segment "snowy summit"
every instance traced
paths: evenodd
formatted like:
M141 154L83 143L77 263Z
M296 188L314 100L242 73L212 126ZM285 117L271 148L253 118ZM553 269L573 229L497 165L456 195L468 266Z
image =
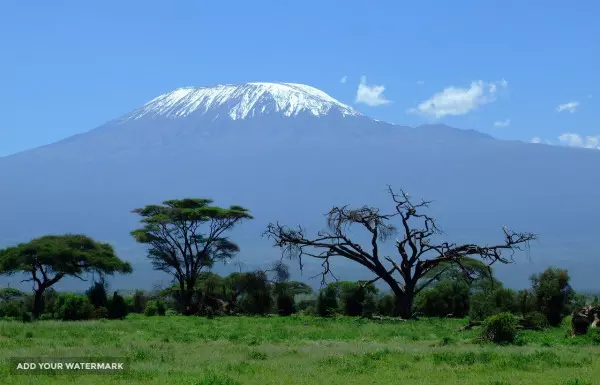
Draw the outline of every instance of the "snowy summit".
M172 118L185 117L193 114L207 116L216 119L222 117L227 117L233 120L239 120L260 115L277 114L289 117L307 113L316 116L323 116L335 111L343 116L354 116L361 115L356 110L338 101L322 91L307 85L288 83L249 83L241 85L220 85L213 87L204 87L196 88L192 87L180 88L157 97L130 114L126 116L124 120L147 118Z

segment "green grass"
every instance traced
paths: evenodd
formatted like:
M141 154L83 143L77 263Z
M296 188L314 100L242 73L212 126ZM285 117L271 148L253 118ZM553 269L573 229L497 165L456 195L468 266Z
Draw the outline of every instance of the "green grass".
M473 343L478 331L456 332L465 320L431 319L401 322L370 321L348 318L326 319L307 317L229 317L210 319L178 316L156 317L131 316L122 321L97 321L75 322L43 321L27 324L0 320L0 357L3 361L0 376L0 384L161 384L212 385L267 384L385 384L406 383L412 385L458 384L497 385L592 385L600 384L600 342L589 336L574 338L566 337L567 326L543 332L522 332L516 345L503 347ZM68 357L124 357L131 363L131 370L121 375L60 375L54 376L10 375L7 361L11 357Z

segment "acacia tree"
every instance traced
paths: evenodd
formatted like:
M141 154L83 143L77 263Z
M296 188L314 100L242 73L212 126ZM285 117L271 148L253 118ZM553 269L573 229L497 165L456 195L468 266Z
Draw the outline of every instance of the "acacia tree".
M331 275L330 262L333 258L347 259L365 267L375 275L374 279L362 284L368 285L382 279L395 294L397 316L404 318L412 317L413 302L417 293L439 278L445 271L444 266L459 266L467 277L475 272L468 264L463 264L466 258L476 256L489 266L497 262L507 264L513 262L512 254L530 241L536 238L532 233L517 233L504 228L504 242L496 245L484 246L473 244L457 244L446 242L436 242L434 238L442 233L439 229L434 219L423 212L431 202L425 201L414 205L403 190L398 194L388 187L389 192L396 209L389 214L384 214L377 208L365 206L357 209L352 209L345 206L332 208L327 215L328 230L319 232L315 237L308 237L302 227L290 228L277 223L268 225L265 235L274 240L274 245L282 249L282 257L297 258L302 271L304 256L315 258L322 262L322 281L324 285L327 275ZM359 227L367 233L369 239L368 246L363 246L359 242L352 240L348 232L350 227ZM395 246L397 255L393 258L381 252L381 243L396 235ZM503 251L510 251L510 256L503 256ZM400 223L395 227L392 221ZM432 275L434 269L439 270Z
M132 211L141 216L144 227L130 232L136 241L149 245L148 256L155 270L162 271L172 275L180 290L178 297L184 313L188 315L195 312L194 295L195 287L200 278L201 273L209 269L216 262L229 260L239 251L239 247L224 235L243 219L253 219L246 208L239 206L224 208L211 205L213 201L209 199L189 199L169 200L160 205L150 205Z
M33 281L34 301L32 312L34 317L38 317L43 311L43 295L46 290L66 276L71 276L85 281L81 274L88 273L104 275L110 275L116 272L123 273L132 273L132 268L130 264L118 258L110 244L98 242L87 236L79 234L68 234L64 235L49 235L40 237L26 243L0 250L0 274L12 275L18 273L23 273L32 277L23 281Z

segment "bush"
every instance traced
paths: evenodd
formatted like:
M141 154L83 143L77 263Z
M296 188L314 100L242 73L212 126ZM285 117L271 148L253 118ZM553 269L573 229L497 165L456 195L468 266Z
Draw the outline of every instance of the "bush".
M277 294L276 301L276 306L278 314L282 316L289 316L295 312L294 296L287 292Z
M415 305L416 310L426 316L431 317L445 317L449 315L453 317L462 318L469 312L469 293L470 289L468 284L462 280L452 280L448 279L439 282L431 288L423 291L418 295Z
M92 318L95 319L103 319L108 318L108 309L105 307L96 307L92 313Z
M158 315L161 316L165 316L166 314L167 309L165 303L161 300L156 300L157 312Z
M8 301L0 303L0 318L7 317L17 318L21 318L22 314L26 311L25 303L21 300L13 299Z
M497 344L514 343L518 330L518 320L513 314L505 312L492 316L485 320L481 333L481 338L485 341L493 342Z
M148 302L145 309L144 310L144 315L149 316L156 316L158 312L156 303L155 301L152 301Z
M93 306L89 301L87 296L85 296L74 294L64 294L59 296L57 304L57 318L66 321L86 320L91 318L94 310Z
M127 316L128 312L128 308L127 304L122 296L118 295L115 291L113 297L109 302L108 313L108 318L113 319L123 319Z
M144 315L149 316L154 316L158 315L161 316L165 316L166 312L166 308L162 301L158 300L153 300L155 301L148 301L148 302L145 309L144 310Z
M378 314L385 316L393 316L395 311L395 295L391 294L385 294L377 300L376 306Z
M336 288L331 285L327 285L324 289L320 290L317 300L316 307L316 311L319 316L326 317L334 315L338 311L337 295Z
M309 308L313 308L313 310L316 306L317 299L315 298L306 298L299 300L296 305L297 310L300 311L304 311Z
M22 322L27 323L33 322L34 317L33 316L31 312L23 312L22 315Z
M589 332L588 333L590 338L594 344L600 344L600 328L596 327L597 328L591 328Z
M44 313L50 314L53 319L58 308L59 293L52 287L45 290L43 296L43 305Z
M376 287L372 284L364 286L361 282L342 281L333 284L337 289L339 300L339 304L344 315L351 316L360 316L365 315L365 306L374 306L375 298L377 291ZM366 313L373 313L373 309L368 309Z
M470 297L469 319L472 321L482 321L494 315L505 312L514 313L518 311L519 306L517 302L517 293L513 290L500 287L493 290L485 292L477 292Z
M106 282L102 279L98 282L94 282L90 288L86 291L86 295L87 295L90 303L96 308L102 307L105 308L108 306L108 300L106 291L107 287Z
M533 311L528 313L524 315L523 320L523 326L528 329L533 330L541 330L546 329L549 325L548 321L546 317L543 313L537 311Z
M569 312L568 304L574 299L575 294L569 283L570 279L567 270L549 267L542 273L531 277L532 286L532 290L536 299L537 309L545 315L551 327L560 325L563 319Z
M133 313L145 314L145 309L147 308L148 302L148 298L143 291L137 290L133 296L132 301L131 307L130 311Z

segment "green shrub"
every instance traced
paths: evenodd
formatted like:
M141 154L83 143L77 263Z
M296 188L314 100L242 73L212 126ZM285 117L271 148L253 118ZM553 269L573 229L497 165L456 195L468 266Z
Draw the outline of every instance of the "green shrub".
M130 311L133 313L145 314L145 311L148 305L148 298L143 291L137 290L133 296Z
M289 316L295 312L295 308L294 297L288 292L279 293L276 297L276 308L279 315L284 316Z
M589 337L594 344L600 344L600 328L596 327L597 328L590 328L588 332L589 336Z
M504 312L497 314L486 319L483 325L481 333L481 337L483 340L499 344L512 343L514 342L518 331L518 319L511 313Z
M423 291L416 297L415 310L421 313L425 316L432 317L445 317L449 315L453 317L462 318L466 316L469 311L469 293L470 289L468 284L462 280L453 280L447 279L439 282L432 287Z
M17 299L13 299L5 302L0 302L0 318L5 317L21 318L22 314L26 311L26 307L24 301Z
M149 301L147 304L145 309L144 310L144 315L149 316L156 316L158 312L156 302L154 301Z
M106 308L108 305L108 300L106 291L107 285L105 281L102 279L98 282L94 282L90 288L86 291L86 295L87 295L90 303L96 308L101 307Z
M23 312L22 315L22 322L27 323L33 322L34 317L33 316L31 312Z
M376 305L377 309L377 313L383 316L393 316L395 311L395 295L389 293L380 297L377 301Z
M524 315L523 320L523 326L528 329L535 330L541 330L546 329L549 325L548 320L544 314L535 310Z
M172 309L167 309L165 313L165 315L170 316L178 315L181 314L176 311L177 310Z
M312 316L317 316L316 306L312 305L310 305L300 312L302 312L302 314Z
M66 321L86 320L91 318L94 310L93 306L89 301L87 296L72 294L64 294L59 296L57 304L57 318Z
M116 292L114 292L113 299L109 301L108 314L108 318L113 319L123 319L127 316L128 312L128 307L125 299Z
M103 319L108 318L108 309L105 307L96 307L92 313L92 317L90 318L97 319Z
M164 316L166 313L166 308L163 302L159 300L155 300L151 301L148 301L148 302L145 309L144 310L144 315L149 316L157 316L155 315Z
M320 290L317 300L316 305L316 311L319 316L326 317L334 315L338 309L337 295L336 288L328 284L324 289Z
M317 302L316 298L305 298L300 300L299 300L296 305L297 310L300 311L304 311L309 308L315 309L316 305L316 301Z
M165 316L166 314L167 309L165 303L161 300L156 300L157 312L158 315L161 316Z
M537 309L547 316L548 321L551 326L559 326L564 318L570 313L569 305L575 297L575 293L570 284L570 277L567 270L550 267L543 272L531 277L532 287L532 291L536 299Z
M514 290L498 287L492 290L474 293L470 298L469 307L469 319L473 321L481 321L499 313L508 312L514 313L518 311L519 305L517 301L517 294Z

